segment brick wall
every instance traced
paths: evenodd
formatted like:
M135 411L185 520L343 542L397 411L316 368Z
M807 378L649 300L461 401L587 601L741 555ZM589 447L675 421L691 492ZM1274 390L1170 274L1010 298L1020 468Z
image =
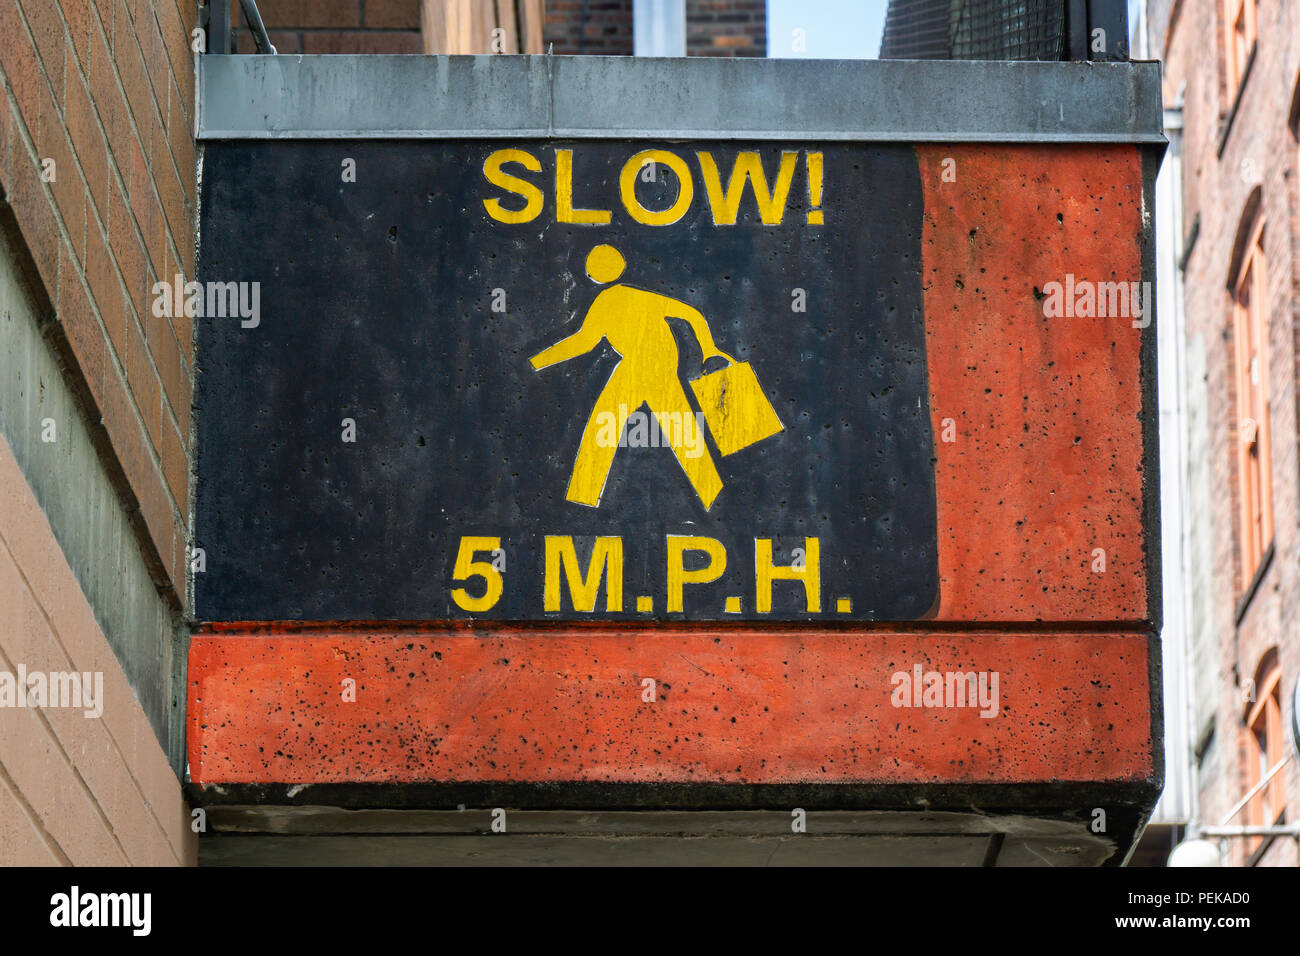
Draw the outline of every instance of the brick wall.
M279 53L422 53L429 47L421 39L421 0L322 0L313 4L297 0L259 0L258 7L271 41ZM632 55L633 51L633 0L546 0L544 32L538 53L550 46L556 54ZM715 56L766 56L766 0L686 0L687 54ZM453 14L466 22L476 40L468 46L455 36L436 44L436 52L489 52L485 38L499 18L499 5L475 0L431 0L439 9L439 25ZM235 2L233 19L239 52L253 53L256 46ZM529 14L514 5L507 14L506 34L513 36L515 21ZM516 52L513 46L503 52Z
M546 0L544 43L557 54L631 55L634 53L632 0Z
M310 4L301 0L259 0L258 8L277 53L419 53L430 49L421 39L421 0L322 0ZM541 46L524 52L541 52L551 45L556 54L632 55L633 51L633 0L545 0L545 23ZM766 0L686 0L687 54L713 56L766 56ZM439 23L454 12L471 25L475 37L486 37L499 18L499 5L481 0L430 0L439 7ZM235 1L232 14L238 51L245 53L256 52L252 36ZM476 41L471 49L453 38L430 52L494 52ZM514 22L530 13L516 4L505 18L507 35L514 36ZM512 46L502 52L517 52Z
M686 16L687 22L686 53L691 56L766 56L766 0L686 0Z
M349 53L407 54L422 53L420 0L258 0L257 6L271 41L278 53L336 54ZM239 53L254 53L256 47L243 19L238 0L233 0L233 22Z
M1 109L0 181L56 314L56 334L65 338L98 415L159 582L178 603L182 599L189 506L190 414L193 379L192 320L153 317L151 289L158 277L193 276L196 162L193 138L193 68L188 37L197 9L185 0L91 5L70 0L0 0L0 57L5 93ZM52 182L42 182L42 168L54 171Z
M189 813L167 759L92 613L41 509L4 438L0 437L0 622L0 670L14 675L20 663L28 671L102 673L102 715L87 718L84 708L7 708L0 712L0 859L6 865L194 865L198 848Z
M560 54L632 55L634 49L632 0L547 0L545 42L554 45L553 53ZM686 54L693 56L766 56L766 0L686 0Z
M1295 624L1295 609L1300 606L1300 509L1300 422L1297 417L1300 316L1300 156L1288 122L1300 68L1300 5L1260 3L1259 40L1253 65L1234 108L1237 91L1227 89L1221 5L1213 0L1187 0L1179 5L1162 5L1157 23L1170 23L1161 43L1166 50L1165 99L1172 106L1181 91L1184 101L1184 218L1188 230L1199 216L1199 232L1188 257L1184 281L1188 355L1197 367L1203 354L1204 377L1191 388L1204 389L1208 495L1198 520L1211 527L1209 550L1190 556L1198 575L1209 581L1210 625L1204 629L1217 646L1192 648L1196 661L1217 669L1212 741L1200 769L1202 820L1217 825L1248 787L1245 714L1247 683L1267 649L1278 646L1284 691L1288 693L1300 671L1300 631ZM1237 575L1241 560L1235 446L1237 436L1234 386L1232 304L1227 288L1234 241L1250 196L1258 187L1265 232L1269 400L1275 555L1237 624L1236 613L1243 599ZM1282 771L1290 820L1300 813L1300 771L1293 764ZM1297 865L1296 841L1277 840L1263 858L1264 864ZM1244 840L1231 840L1232 862L1244 862Z
M0 459L0 547L1 605L6 615L0 670L66 659L95 662L117 716L101 723L24 710L0 711L0 830L21 842L25 859L61 862L183 862L192 859L180 814L177 667L183 666L179 629L185 598L192 452L193 320L155 316L153 283L194 273L196 180L193 63L189 40L199 9L192 0L0 0L0 220L5 286L0 424L8 449L18 438L27 458ZM57 440L45 446L30 440L45 404L58 393Z

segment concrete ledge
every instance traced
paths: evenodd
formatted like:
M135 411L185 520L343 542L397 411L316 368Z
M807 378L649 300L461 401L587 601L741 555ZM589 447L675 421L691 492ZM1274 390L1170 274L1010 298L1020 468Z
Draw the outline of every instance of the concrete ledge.
M491 810L481 807L452 810L349 809L325 806L213 805L207 810L209 829L218 833L301 835L321 834L342 835L388 834L467 835L492 833ZM659 836L699 837L784 835L791 832L792 810L635 810L560 810L546 811L509 809L507 832L518 835ZM822 811L809 812L806 821L809 834L825 836L901 836L921 834L976 835L998 834L1048 838L1080 827L1085 821L1017 814L992 815L972 812L936 811Z
M1102 865L1113 860L1110 843L1080 834L1060 834L1044 840L961 835L857 836L786 835L761 837L587 836L550 835L412 836L219 836L201 841L199 866L590 866L925 866L989 867L994 866L1077 867Z
M96 446L97 415L93 421L72 387L79 375L60 359L51 338L58 334L45 315L50 306L37 300L23 266L24 250L9 221L0 219L0 437L7 442L92 610L178 778L183 766L182 694L172 690L183 685L184 642L179 613L158 590L124 504Z
M1084 63L985 61L817 60L563 56L286 55L282 56L201 56L198 139L510 138L537 137L646 139L819 140L915 142L1109 142L1165 144L1158 62Z

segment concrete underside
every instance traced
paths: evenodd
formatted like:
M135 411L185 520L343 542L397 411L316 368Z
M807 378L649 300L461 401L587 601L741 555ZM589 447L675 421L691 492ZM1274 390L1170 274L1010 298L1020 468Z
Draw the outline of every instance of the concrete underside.
M1114 856L1116 843L1082 821L973 813L813 812L806 816L806 832L792 832L793 814L785 811L698 811L658 812L506 811L504 833L493 832L493 811L350 810L326 807L223 806L208 809L208 833L200 840L199 863L205 866L544 866L548 865L681 866L855 865L860 866L1098 866Z

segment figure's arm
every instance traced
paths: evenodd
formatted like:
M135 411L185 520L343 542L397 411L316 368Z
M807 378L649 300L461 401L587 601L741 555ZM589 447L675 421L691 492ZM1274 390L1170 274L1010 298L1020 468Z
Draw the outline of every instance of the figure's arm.
M675 302L672 314L687 322L695 335L701 346L703 361L716 356L731 358L717 348L704 315L697 310L684 303Z
M531 357L529 361L536 371L570 359L590 351L600 342L603 334L597 324L591 320L589 312L582 325L577 331L553 344Z

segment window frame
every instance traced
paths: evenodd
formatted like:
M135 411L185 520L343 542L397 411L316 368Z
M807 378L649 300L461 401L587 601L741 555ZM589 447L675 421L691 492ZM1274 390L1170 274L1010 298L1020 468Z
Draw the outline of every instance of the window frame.
M1266 773L1284 759L1285 735L1282 718L1281 691L1281 669L1275 655L1267 665L1255 687L1256 699L1250 706L1245 718L1247 791L1255 788ZM1247 802L1246 821L1249 826L1271 826L1284 818L1286 807L1286 796L1283 773L1278 773ZM1264 836L1248 837L1246 851L1248 856L1256 852L1264 841ZM1261 731L1265 740L1261 748L1260 741Z
M1258 42L1258 0L1223 0L1225 47L1225 61L1228 93L1231 99L1238 92L1244 81L1250 61Z
M1264 220L1260 215L1252 228L1232 286L1232 314L1234 341L1234 375L1236 387L1236 450L1239 508L1240 596L1248 593L1274 539L1274 524L1271 464L1271 436L1269 406L1269 380L1268 317L1265 298L1267 259L1264 250Z

